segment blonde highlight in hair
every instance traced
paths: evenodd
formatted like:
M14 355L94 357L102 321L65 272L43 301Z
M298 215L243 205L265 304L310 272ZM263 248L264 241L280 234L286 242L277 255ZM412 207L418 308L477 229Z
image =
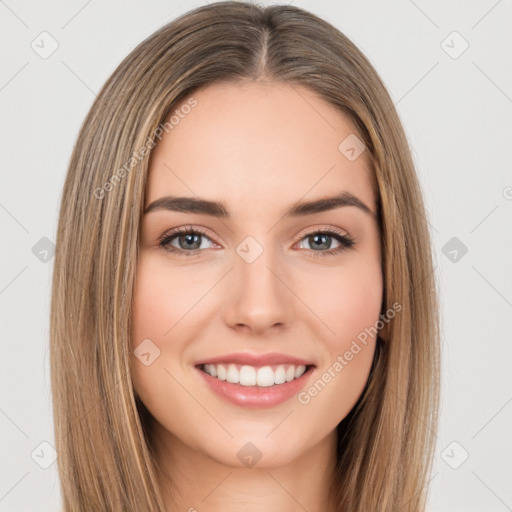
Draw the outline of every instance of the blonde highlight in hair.
M403 309L381 332L368 382L357 404L338 426L337 465L330 490L340 512L424 512L435 443L439 402L439 339L437 295L425 209L407 140L392 101L375 69L349 39L327 22L300 8L281 5L266 6L230 1L211 4L186 13L152 34L127 56L104 85L84 121L71 157L62 197L57 236L53 278L50 326L50 356L56 444L64 510L76 512L133 510L162 512L166 510L153 450L149 413L134 393L131 363L132 302L136 271L140 222L142 215L150 153L133 160L178 105L200 88L218 82L264 81L303 85L352 119L370 157L380 223L384 287L382 313L398 302ZM111 180L114 173L124 167L117 180Z

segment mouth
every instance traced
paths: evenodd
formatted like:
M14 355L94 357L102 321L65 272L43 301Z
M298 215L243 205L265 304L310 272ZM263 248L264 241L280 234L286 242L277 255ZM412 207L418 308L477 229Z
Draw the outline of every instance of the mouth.
M311 380L315 373L316 365L283 364L260 366L254 366L243 364L202 363L194 366L198 375L204 383L207 389L222 399L233 405L244 408L270 408L287 402L299 393Z
M195 362L194 366L197 374L208 390L224 400L236 406L247 408L268 408L287 402L300 392L314 377L317 368L313 361L297 357L290 354L273 352L262 354L247 351L211 357Z
M259 366L255 366L229 363L219 364L199 364L195 367L214 379L243 387L264 388L278 387L299 379L313 370L316 365L283 364Z

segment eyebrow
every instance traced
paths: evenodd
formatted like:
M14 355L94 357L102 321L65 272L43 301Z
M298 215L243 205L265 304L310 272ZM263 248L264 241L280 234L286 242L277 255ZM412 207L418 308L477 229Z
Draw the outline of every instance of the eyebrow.
M220 202L207 200L202 198L190 197L167 196L158 199L149 204L144 211L144 214L158 210L165 210L188 213L209 215L219 218L230 218L230 214L224 204ZM289 209L284 212L283 217L301 217L335 209L342 207L353 206L376 218L376 214L363 202L351 193L345 191L335 196L325 197L310 201L300 201L292 205Z

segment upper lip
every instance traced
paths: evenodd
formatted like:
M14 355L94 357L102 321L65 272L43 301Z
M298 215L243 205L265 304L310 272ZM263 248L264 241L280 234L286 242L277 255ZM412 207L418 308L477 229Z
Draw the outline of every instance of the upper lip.
M308 360L299 358L285 354L277 353L258 354L252 353L231 353L198 361L194 365L199 366L205 364L236 364L254 366L258 367L262 366L283 364L311 366L315 364Z

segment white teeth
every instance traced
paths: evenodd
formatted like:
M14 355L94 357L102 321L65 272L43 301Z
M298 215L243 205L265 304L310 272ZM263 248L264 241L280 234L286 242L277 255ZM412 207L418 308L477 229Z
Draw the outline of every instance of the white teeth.
M256 385L257 379L257 373L254 367L248 366L246 365L241 367L239 377L239 381L241 385L248 386L252 386Z
M239 372L234 364L230 364L227 370L226 381L232 383L239 383L240 379L240 372Z
M227 376L226 368L222 365L217 365L216 369L217 371L217 378L221 380L226 380L226 374ZM211 366L216 366L214 365L208 365Z
M225 380L230 383L239 384L243 386L251 386L268 387L286 382L289 382L303 375L306 370L306 366L302 365L286 365L266 366L258 368L247 365L240 365L230 364L226 365L220 364L205 364L203 368L206 373L221 380Z
M268 387L274 385L275 381L274 380L274 372L270 366L264 366L266 367L259 368L257 374L257 385L263 387Z
M284 367L285 366L280 365L274 372L274 383L277 384L281 384L285 382L286 382L286 373Z
M297 378L301 376L305 371L305 366L297 366L295 370L294 377Z

